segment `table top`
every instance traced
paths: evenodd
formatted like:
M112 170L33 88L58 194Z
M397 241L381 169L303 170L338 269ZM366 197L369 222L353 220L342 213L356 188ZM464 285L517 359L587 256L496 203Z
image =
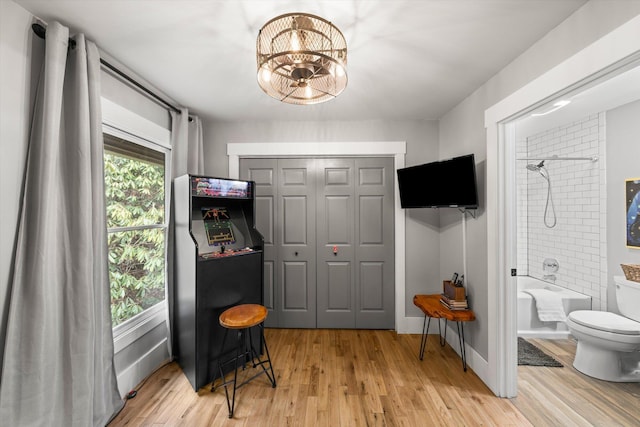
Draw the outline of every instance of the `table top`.
M442 318L453 321L462 321L462 322L475 320L475 316L472 310L469 309L465 310L451 310L440 303L441 294L423 295L418 294L414 296L413 303L422 310L426 316L436 318Z

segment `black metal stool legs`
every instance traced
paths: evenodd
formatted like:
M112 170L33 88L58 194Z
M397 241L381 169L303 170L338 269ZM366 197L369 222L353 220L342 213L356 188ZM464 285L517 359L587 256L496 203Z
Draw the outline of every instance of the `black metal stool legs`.
M254 352L254 367L260 365L263 370L265 374L268 378L272 385L272 389L276 387L276 381L275 376L271 362L270 356L265 338L264 337L264 325L260 323L259 327L261 336L261 343L264 347L265 352L267 357L265 360L261 360L257 354L255 354L255 350L251 347ZM269 371L263 366L267 363L269 364ZM258 361L257 365L255 362L256 358Z
M223 362L220 358L218 361L219 372L222 383L217 386L212 384L211 392L220 386L224 386L226 399L229 412L229 418L232 418L234 413L236 392L240 387L246 384L261 374L265 374L269 380L274 389L276 386L276 380L266 342L264 338L264 325L258 325L260 331L261 345L263 345L266 353L266 359L262 359L252 344L251 328L240 329L238 331L235 357ZM241 367L243 371L249 362L251 362L253 368L260 366L260 371L238 383L238 369ZM224 366L232 362L234 363L234 372L232 380L225 381ZM233 390L230 397L228 388L233 383ZM223 338L223 346L225 341L228 330L225 330L225 334ZM268 367L264 366L268 364Z

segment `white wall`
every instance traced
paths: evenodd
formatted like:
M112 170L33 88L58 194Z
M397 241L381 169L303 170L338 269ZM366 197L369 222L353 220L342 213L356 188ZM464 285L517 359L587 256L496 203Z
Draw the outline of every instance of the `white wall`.
M339 121L323 122L212 122L206 123L203 130L204 136L205 174L226 177L228 173L228 162L226 152L226 143L321 142L361 142L384 141L405 141L407 145L406 165L410 166L438 159L438 127L436 121L395 121L391 122L375 121L343 122ZM421 312L412 303L413 296L418 293L439 292L441 285L439 270L439 219L436 211L413 209L406 211L406 247L408 251L406 259L406 276L405 311L407 316L422 316Z
M608 164L606 181L607 195L607 231L608 273L607 281L608 289L608 310L617 312L617 303L615 299L613 276L624 275L619 264L640 264L640 249L634 249L626 247L626 214L624 184L625 179L640 177L640 101L635 101L607 112L607 128L606 132L607 144L607 160Z
M613 0L609 1L592 0L549 33L441 118L439 139L440 155L444 158L465 152L474 152L478 163L486 162L486 138L484 124L484 111L488 108L526 84L640 13L640 1ZM488 358L488 297L486 248L487 244L487 221L481 208L479 219L468 221L467 250L469 254L468 267L468 282L472 296L471 301L477 320L466 328L468 342L483 357ZM458 254L461 254L460 222L452 224L441 233L441 276L459 268L460 262Z
M34 36L30 27L32 15L11 1L0 1L0 167L0 198L2 205L0 213L0 371L2 365L10 291L10 279L13 270L14 250L21 203L23 176L25 168L31 115L41 62L41 56L44 44Z

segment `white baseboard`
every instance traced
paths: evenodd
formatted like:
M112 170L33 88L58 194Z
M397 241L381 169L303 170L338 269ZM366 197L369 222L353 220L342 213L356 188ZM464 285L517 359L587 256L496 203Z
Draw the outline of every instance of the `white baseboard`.
M402 324L398 326L397 331L400 334L421 334L423 329L424 315L419 317L404 317L401 322Z
M165 338L158 343L151 349L130 365L121 372L117 373L117 380L119 393L123 398L141 382L162 365L169 361L169 357L167 348L167 339Z

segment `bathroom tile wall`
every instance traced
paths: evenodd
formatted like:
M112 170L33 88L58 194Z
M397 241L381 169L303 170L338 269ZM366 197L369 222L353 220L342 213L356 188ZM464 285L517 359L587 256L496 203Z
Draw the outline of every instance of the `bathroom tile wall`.
M517 174L518 202L518 265L519 273L545 280L542 261L546 258L555 258L560 266L554 280L547 276L546 280L566 288L592 296L592 309L606 309L606 230L605 133L605 113L598 113L574 122L520 139L516 150L518 158L559 157L597 157L599 161L581 160L547 160L545 164L551 183L551 198L546 214L547 225L553 223L552 199L557 218L555 228L545 227L545 207L547 203L548 183L540 173L526 170L526 164L539 161L518 162Z
M517 267L518 275L526 276L529 275L528 240L528 223L527 219L528 205L528 179L531 172L527 170L526 165L530 163L537 165L538 161L518 161L516 170L517 192ZM527 141L525 137L524 139L517 139L516 144L516 159L524 159L529 157L527 150Z

